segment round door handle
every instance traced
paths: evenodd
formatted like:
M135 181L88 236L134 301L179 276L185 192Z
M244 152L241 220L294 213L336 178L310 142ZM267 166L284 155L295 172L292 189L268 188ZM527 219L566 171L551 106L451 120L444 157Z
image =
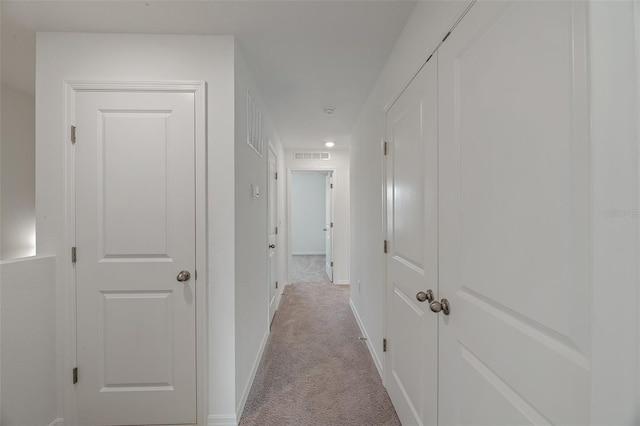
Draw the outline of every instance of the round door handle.
M270 243L269 248L273 249L277 246L275 244L271 244Z
M182 270L177 276L177 281L180 282L185 282L189 280L191 276L189 271L185 270Z
M449 303L447 299L444 298L440 300L442 301L434 301L430 303L430 308L432 312L438 313L442 311L445 315L449 315L450 313L450 307Z
M423 302L427 301L430 303L434 301L434 296L433 291L430 289L425 292L421 291L416 294L416 298L419 302Z

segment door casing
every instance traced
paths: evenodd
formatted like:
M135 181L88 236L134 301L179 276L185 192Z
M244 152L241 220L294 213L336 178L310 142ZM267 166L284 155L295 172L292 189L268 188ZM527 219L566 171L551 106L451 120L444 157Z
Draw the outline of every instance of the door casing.
M61 142L65 147L65 192L64 233L65 237L64 246L69 254L75 243L75 156L71 142L71 126L75 125L75 96L77 92L159 91L193 94L195 99L195 158L196 230L196 257L195 261L197 278L195 282L196 294L196 343L197 381L196 386L197 426L205 426L207 421L207 322L207 247L207 225L206 216L207 210L206 151L206 83L202 81L76 81L70 80L64 82L65 97L64 137ZM76 283L72 262L65 262L65 282L70 283L57 301L58 308L64 312L64 323L62 330L63 358L60 363L59 378L64 387L64 415L65 423L72 426L77 424L77 415L78 411L76 389L72 382L72 371L76 364Z
M279 247L278 240L278 227L279 223L278 210L278 180L277 176L278 166L278 159L277 152L270 139L268 142L268 157L272 155L275 160L275 176L274 189L272 192L272 180L271 171L269 167L270 158L267 158L267 172L269 176L267 178L267 194L268 200L267 205L268 213L267 211L268 220L267 239L269 243L275 244L273 256L273 261L270 260L271 255L267 255L268 270L267 275L267 304L269 308L267 324L271 325L278 307L282 290L281 286L275 289L275 294L273 304L273 312L272 314L271 294L272 276L274 277L277 284L279 279L278 262ZM275 232L272 239L271 219L275 225ZM271 203L273 202L275 208L271 212Z

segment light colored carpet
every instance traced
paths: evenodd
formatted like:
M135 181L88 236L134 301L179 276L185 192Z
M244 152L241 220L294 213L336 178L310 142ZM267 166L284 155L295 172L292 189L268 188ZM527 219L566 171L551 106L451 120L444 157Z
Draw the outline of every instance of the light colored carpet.
M323 283L329 281L329 279L326 273L325 256L323 255L292 255L291 276L291 283Z
M358 339L360 331L348 303L349 290L328 283L320 284L305 283L286 286L281 303L274 320L271 333L260 364L240 422L242 426L348 426L401 425L369 353L365 341Z

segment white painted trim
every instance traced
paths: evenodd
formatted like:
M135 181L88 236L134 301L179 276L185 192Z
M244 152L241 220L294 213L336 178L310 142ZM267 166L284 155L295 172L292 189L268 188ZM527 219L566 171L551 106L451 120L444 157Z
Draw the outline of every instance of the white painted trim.
M236 411L236 419L240 420L243 411L250 391L252 386L261 360L267 343L270 332L268 327L264 335L257 355L254 361L253 367L248 380L244 388L239 402Z
M276 313L274 314L274 318L275 320L275 315L277 315L278 308L282 298L282 296L284 289L289 283L285 281L282 281L284 282L280 285L279 286L277 294L276 307Z
M346 286L350 286L350 281L348 280L337 280L332 284L337 285Z
M237 417L233 414L229 414L227 415L208 415L206 426L237 426L238 424Z
M635 74L636 76L640 75L640 0L633 0L634 18L635 44ZM638 320L637 329L637 341L638 349L636 367L637 365L637 387L640 395L640 290L637 296L637 307L638 311L637 316ZM637 121L636 133L638 164L640 164L640 120ZM640 79L636 79L636 105L640 110ZM640 249L637 255L638 275L640 278ZM639 226L637 240L640 247L640 228ZM638 200L640 200L640 184L638 187ZM636 409L640 412L640 406ZM638 174L640 175L640 170Z
M383 371L383 365L381 361L378 357L374 350L372 342L370 340L367 332L355 305L350 298L349 304L362 334L366 339L366 343L370 353L381 379L384 377Z
M75 93L97 91L103 92L144 91L157 91L194 94L195 120L195 148L196 238L196 257L195 261L198 278L195 283L196 303L196 350L197 380L196 387L197 425L204 426L208 420L208 408L207 305L207 285L208 279L207 256L207 182L206 83L202 81L64 81L64 101L65 115L62 125L64 138L61 142L65 147L64 184L65 192L64 231L66 247L75 246L75 156L70 139L70 126L75 124ZM65 418L69 419L69 426L77 425L77 402L76 387L68 379L69 373L76 364L76 285L74 268L70 260L70 251L66 250L60 257L65 269L64 274L64 281L71 284L63 286L66 290L58 301L58 310L63 316L62 336L63 354L59 375L62 379Z
M48 426L63 426L64 424L64 419L62 418L56 418L55 420L51 422Z
M270 213L270 202L272 195L270 189L271 189L269 171L269 153L273 154L275 161L276 176L279 169L279 157L271 139L268 139L267 150L267 155L264 156L267 163L266 167L267 175L267 210L268 208L267 219ZM267 269L266 303L268 307L267 312L267 327L269 328L272 321L270 306L270 293L271 279L269 266L268 264ZM281 254L280 244L278 242L278 236L279 232L276 232L275 236L274 262L276 282L279 282L279 277L278 270L279 266L278 261ZM279 203L278 203L280 195L278 189L278 179L276 178L275 211L275 216L274 220L276 224L276 231L278 230L279 221L278 210ZM274 318L279 304L281 288L276 288ZM270 233L269 224L267 224L267 241L269 241ZM268 261L268 253L267 255L267 263Z

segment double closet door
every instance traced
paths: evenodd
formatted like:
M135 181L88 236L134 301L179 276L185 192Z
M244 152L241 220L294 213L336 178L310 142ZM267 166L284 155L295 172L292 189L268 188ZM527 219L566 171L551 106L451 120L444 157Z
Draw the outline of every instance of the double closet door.
M444 425L589 424L591 390L589 272L589 163L585 29L585 4L577 2L479 2L473 5L387 113L387 266L385 383L403 425Z

